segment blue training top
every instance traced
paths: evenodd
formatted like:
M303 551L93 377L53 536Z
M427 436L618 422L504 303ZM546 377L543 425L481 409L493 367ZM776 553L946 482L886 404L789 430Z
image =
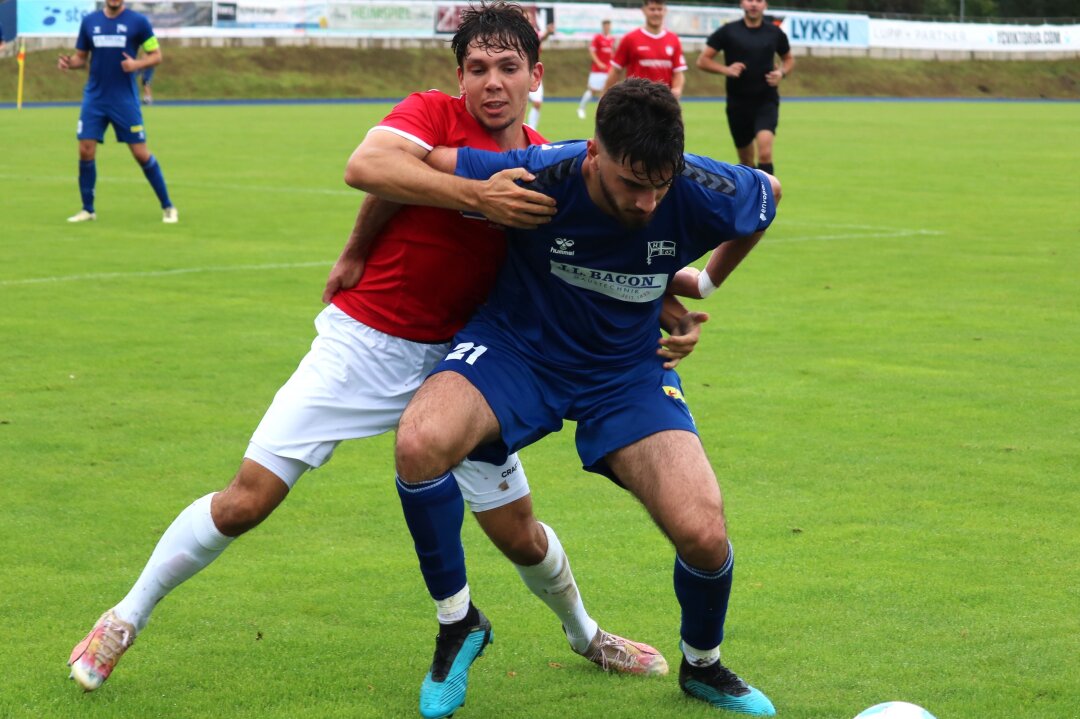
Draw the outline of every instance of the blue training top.
M674 273L727 240L744 237L770 226L776 211L771 185L764 174L748 167L725 164L700 155L685 154L686 165L644 228L630 231L599 209L589 197L581 170L587 143L579 141L560 145L540 145L504 153L459 148L456 175L481 180L507 168L524 167L537 177L529 186L556 199L558 211L551 222L534 230L508 230L508 258L497 279L495 289L474 318L510 338L522 349L552 365L569 368L618 367L655 359L662 297Z
M84 103L98 102L108 105L127 103L139 104L139 97L134 73L126 73L121 64L125 54L136 59L140 46L150 52L158 47L150 22L145 16L125 8L116 18L110 18L100 9L83 17L76 43L77 50L91 52L88 80L84 90Z

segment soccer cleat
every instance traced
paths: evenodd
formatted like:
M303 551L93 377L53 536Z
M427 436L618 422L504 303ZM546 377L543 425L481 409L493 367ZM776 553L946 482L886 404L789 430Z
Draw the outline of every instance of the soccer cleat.
M70 676L87 692L97 689L111 674L120 658L133 643L136 635L135 626L118 618L110 609L102 616L84 639L72 649L68 664L71 668Z
M719 662L705 667L694 667L684 657L680 666L679 683L684 692L717 708L757 716L775 716L776 712L772 703L763 693L749 685Z
M174 207L169 207L163 209L163 223L172 224L178 222L178 210Z
M578 118L582 120L586 119L586 112L584 108L578 106L577 110L577 114Z
M66 219L70 223L76 223L96 220L96 213L88 211L84 209L74 215Z
M147 86L148 87L144 87L142 100L145 105L153 105L153 97L151 89Z
M666 675L669 669L665 659L658 650L646 644L635 642L607 632L599 628L584 652L575 652L601 667L605 671L652 676Z
M436 639L436 647L431 667L422 684L420 695L420 713L427 719L440 719L450 716L465 703L469 669L476 658L482 655L485 647L493 642L492 625L479 610L470 605L470 614L475 608L477 618L474 622L467 618L454 624L442 625Z

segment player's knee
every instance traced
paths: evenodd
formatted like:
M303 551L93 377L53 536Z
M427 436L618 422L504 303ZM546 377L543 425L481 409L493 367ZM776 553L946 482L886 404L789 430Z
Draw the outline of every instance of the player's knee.
M537 521L530 516L529 518L501 527L498 533L489 533L489 536L502 553L513 563L524 566L535 566L544 560L547 549L545 545L543 529Z
M275 493L268 492L258 484L242 482L239 474L230 486L223 491L216 494L211 504L211 514L215 525L222 534L233 537L243 534L256 526L268 517L278 505L282 499Z
M395 463L399 477L406 483L426 481L439 475L455 464L433 434L415 426L407 426L403 424L399 428L395 444Z
M708 571L716 570L722 567L727 558L728 548L728 539L725 523L721 520L704 523L694 528L677 542L677 550L680 556L688 563L697 568Z

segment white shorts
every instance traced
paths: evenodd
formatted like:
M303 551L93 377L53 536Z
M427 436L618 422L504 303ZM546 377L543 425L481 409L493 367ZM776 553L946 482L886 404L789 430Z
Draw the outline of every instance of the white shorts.
M597 92L602 92L604 89L608 75L606 72L590 72L587 85L588 89Z
M541 82L538 88L535 92L530 92L528 96L530 102L543 102L544 96L544 92L543 83Z
M448 353L449 344L426 344L413 342L382 333L353 319L331 304L316 317L315 324L318 333L310 349L288 381L281 387L252 437L245 456L276 473L291 489L304 471L324 465L342 440L370 437L396 429L403 410L432 368ZM484 511L508 504L529 494L527 480L516 455L511 455L502 466L468 461L453 469L462 493L474 511Z

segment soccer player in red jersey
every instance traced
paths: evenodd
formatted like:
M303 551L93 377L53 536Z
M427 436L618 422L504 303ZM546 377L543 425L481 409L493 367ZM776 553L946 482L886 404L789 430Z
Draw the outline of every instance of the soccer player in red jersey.
M102 616L69 658L73 678L88 692L101 686L147 622L157 602L212 562L239 536L269 517L304 473L327 463L339 442L394 431L403 409L430 369L447 354L449 341L486 297L506 253L501 226L526 227L542 223L555 211L549 198L516 185L524 171L510 171L482 184L448 178L421 191L435 205L467 206L489 219L466 217L460 212L366 198L349 241L330 275L324 297L332 303L316 318L317 338L295 372L279 391L253 435L237 475L223 491L201 497L180 513L161 538L130 593ZM497 2L466 12L453 45L458 58L459 98L434 91L409 95L368 135L350 161L349 180L355 163L408 187L418 187L412 164L437 145L503 150L526 147L544 139L522 124L527 94L542 78L537 34L518 6ZM573 650L606 669L639 674L666 673L667 665L656 649L604 632L585 610L557 535L533 517L528 484L516 456L500 466L468 461L455 470L472 508L485 531L515 564L526 585L556 613ZM470 602L468 586L456 576L424 575L441 620L437 653L421 694L422 713L429 717L447 716L463 703L468 666L490 638L490 625ZM459 516L408 518L420 551L427 522L461 533ZM421 490L455 495L463 509L459 486L446 484ZM501 536L520 538L523 526L528 541L508 545ZM475 652L466 662L454 662L463 649ZM459 540L450 550L464 556Z
M586 116L586 106L595 95L598 99L603 93L615 48L616 40L611 31L611 20L605 18L601 23L602 31L594 36L590 44L589 51L591 59L590 73L588 78L586 91L582 95L577 111L578 118L584 120Z
M687 66L678 36L664 27L667 6L664 0L643 0L642 9L646 24L626 34L620 41L613 57L605 86L607 90L624 76L642 78L668 85L677 99L681 98Z

